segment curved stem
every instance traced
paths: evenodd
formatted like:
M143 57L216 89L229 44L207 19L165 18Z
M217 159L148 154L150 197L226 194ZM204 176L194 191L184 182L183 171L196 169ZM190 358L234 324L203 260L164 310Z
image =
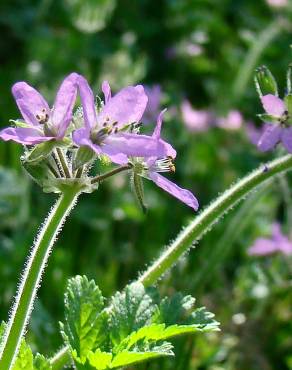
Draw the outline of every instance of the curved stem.
M22 275L18 290L5 333L1 343L0 356L0 370L7 370L11 369L19 348L20 342L25 330L31 313L38 288L40 284L42 274L46 265L53 245L57 235L64 222L66 217L74 205L80 190L73 188L69 188L59 198L49 214L42 227L32 249Z
M119 173L130 169L132 165L128 164L127 165L121 166L114 169L104 174L97 176L91 180L91 182L92 184L103 181L105 179Z
M210 231L211 227L229 210L252 191L265 181L280 173L282 173L292 168L292 155L287 155L262 166L239 181L228 190L220 196L206 208L179 234L177 238L165 251L141 276L138 281L147 286L154 284L164 273L174 265L177 261L191 246L193 242L199 240L206 232Z
M65 346L58 352L55 355L50 361L50 364L52 368L52 370L60 370L70 362L71 358L70 354L69 349L67 346Z

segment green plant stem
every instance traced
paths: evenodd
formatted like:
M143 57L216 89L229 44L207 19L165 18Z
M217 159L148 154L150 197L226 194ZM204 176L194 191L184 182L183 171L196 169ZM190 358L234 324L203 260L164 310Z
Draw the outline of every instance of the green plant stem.
M56 151L57 153L63 170L66 177L66 178L70 178L71 177L68 165L67 166L67 162L64 156L63 151L59 148L57 146Z
M292 168L292 155L287 155L270 162L264 166L262 165L257 169L236 183L228 190L221 195L204 210L179 234L177 238L165 251L141 276L138 281L144 284L144 286L149 286L153 284L169 269L175 264L178 260L191 246L194 241L198 241L222 216L242 199L264 182L269 179Z
M66 346L65 346L58 352L56 354L50 361L51 367L52 365L52 370L60 370L65 366L71 361L71 357L70 355L69 348Z
M213 202L200 214L181 232L177 238L166 250L138 280L146 286L149 286L156 282L164 273L174 265L177 261L190 247L193 241L201 238L204 234L208 232L211 228L224 214L252 191L267 180L272 178L276 175L284 172L292 168L292 155L286 155L269 163L265 166L261 165L259 168L236 183L228 190L220 196ZM51 359L52 370L59 370L56 359L57 357L59 362L61 357L68 357L69 347L64 347L55 357Z
M104 174L97 176L91 180L91 182L92 184L103 181L105 179L119 173L130 169L131 167L131 165L127 164L128 165L121 166L110 171Z
M40 284L42 274L46 265L53 245L57 235L64 222L66 217L74 205L79 193L79 189L72 188L68 188L59 198L49 214L42 227L32 249L22 275L18 290L5 333L1 343L0 356L0 370L7 370L11 369L19 348L20 343L28 322L31 313L38 288Z

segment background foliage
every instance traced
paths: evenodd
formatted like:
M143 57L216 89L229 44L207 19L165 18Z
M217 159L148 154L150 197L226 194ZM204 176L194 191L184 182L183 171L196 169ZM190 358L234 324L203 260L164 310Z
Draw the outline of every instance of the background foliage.
M0 79L1 83L0 112L1 126L7 126L8 120L19 116L10 92L11 84L23 79L34 85L52 102L58 84L71 70L84 74L98 93L102 79L108 79L114 90L140 82L149 86L159 84L163 93L161 107L169 107L163 133L178 149L175 179L198 196L202 207L239 177L276 154L260 154L250 142L247 130L249 120L259 123L254 114L262 112L252 82L252 72L257 65L267 63L283 87L287 65L291 62L292 3L283 8L272 7L263 0L163 0L159 1L143 0L2 0L0 6ZM257 237L269 234L272 222L278 220L288 234L291 227L288 209L290 200L289 176L264 187L231 213L186 256L159 285L163 296L178 290L196 297L199 305L206 305L222 324L221 333L193 336L175 341L177 358L155 361L149 366L141 364L140 369L284 369L292 369L291 308L291 259L281 255L259 258L248 256L247 249ZM147 215L142 214L131 192L128 179L122 175L102 185L97 193L82 196L51 257L31 322L28 339L33 348L49 356L62 343L57 323L64 318L63 295L68 277L82 273L96 280L104 295L109 296L137 276L137 272L142 270L193 216L192 211L150 184L146 185L146 198L149 208ZM17 279L38 225L53 202L54 196L45 194L27 178L21 169L19 158L22 148L15 144L0 143L0 317L4 319L14 293ZM212 110L218 116L225 116L230 109L240 109L245 122L239 130L230 130L214 127L204 132L190 132L184 124L180 111L181 102L187 98L195 108ZM148 123L146 130L151 130L154 124Z

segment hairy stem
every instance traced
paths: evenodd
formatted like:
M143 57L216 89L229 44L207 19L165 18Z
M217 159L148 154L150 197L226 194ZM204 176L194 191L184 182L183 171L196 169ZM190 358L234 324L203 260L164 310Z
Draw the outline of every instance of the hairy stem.
M97 176L91 180L91 182L92 184L103 181L103 180L116 174L130 169L131 167L131 165L127 164L128 165L121 166L110 171L104 174Z
M61 149L57 147L56 150L57 153L63 170L66 177L66 178L70 178L71 177L68 165L64 155L62 149Z
M178 260L191 246L193 242L199 240L206 232L210 231L211 227L229 210L252 191L265 181L292 168L292 155L286 155L265 165L260 167L236 183L228 190L220 196L206 208L185 228L181 232L176 239L165 251L141 276L138 281L147 286L154 284L163 274L175 264Z
M67 215L68 215L74 205L80 190L73 188L69 188L59 198L49 214L42 227L32 249L22 274L17 294L11 312L7 327L2 340L0 348L0 370L7 370L11 369L19 348L20 343L28 322L33 306L37 291L40 285L41 278L57 235L63 224Z
M71 361L71 357L70 355L69 348L66 346L65 346L58 352L55 355L50 361L50 362L52 369L53 370L61 370L65 366Z

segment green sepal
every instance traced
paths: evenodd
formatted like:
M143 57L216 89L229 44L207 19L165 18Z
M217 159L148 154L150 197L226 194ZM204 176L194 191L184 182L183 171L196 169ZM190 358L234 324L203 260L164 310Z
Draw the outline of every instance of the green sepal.
M284 100L288 111L288 114L291 118L292 114L292 94L289 94L285 96Z
M52 151L56 145L57 144L53 141L46 141L35 146L32 150L27 153L25 157L25 161L32 163L36 163L45 159Z
M78 169L84 165L91 162L96 156L96 154L93 150L86 146L81 146L83 147L78 148L73 163L73 170L77 170Z
M262 114L257 114L257 115L263 122L268 123L278 123L279 121L279 117L278 117L264 113Z
M24 121L19 119L16 120L10 119L9 122L17 127L24 128L28 128L31 126Z
M133 171L131 179L132 185L133 190L136 196L136 198L144 214L145 213L147 212L147 208L144 202L144 190L143 181L140 175L139 175L134 171Z
M292 93L292 86L291 79L292 67L292 63L290 63L288 67L286 78L287 88L286 86L287 90L287 93L288 95Z
M103 101L102 100L99 95L96 95L95 98L95 105L97 113L99 113L102 109L104 105Z
M257 68L255 72L255 76L254 78L257 91L260 97L265 96L263 95L271 94L277 96L278 96L278 88L277 83L273 75L267 67L263 65L263 66Z
M66 192L69 188L75 188L75 190L84 193L91 193L97 189L99 185L98 183L91 184L91 179L87 177L77 178L58 178L52 177L48 179L44 181L43 181L41 185L45 193L62 193Z
M21 162L23 167L28 174L39 186L43 186L44 184L54 180L55 178L48 168L45 161L34 163L27 162L25 158L21 158Z

